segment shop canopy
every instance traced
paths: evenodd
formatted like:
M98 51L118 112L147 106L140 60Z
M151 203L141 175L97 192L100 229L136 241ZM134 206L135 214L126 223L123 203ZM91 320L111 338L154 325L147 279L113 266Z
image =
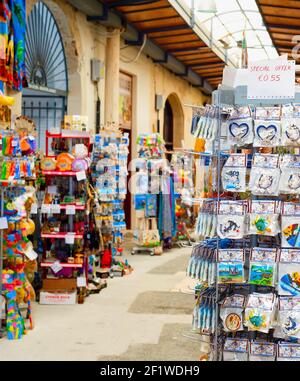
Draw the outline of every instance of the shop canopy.
M299 45L300 41L300 1L283 0L257 0L258 5L271 38L275 47L280 55L287 54L289 59L296 59L296 64L300 65L300 49ZM293 52L293 48L295 47L294 55ZM298 75L298 82L300 79Z
M290 50L293 45L288 39L293 31L300 30L297 18L300 12L300 5L298 1L265 0L132 0L91 0L84 2L77 0L67 0L72 4L86 13L90 21L98 21L107 26L124 26L126 31L123 35L126 44L144 48L143 52L154 60L209 94L222 80L223 69L226 64L236 67L241 65L242 48L247 44L248 61L276 58L280 54ZM128 38L129 31L135 38ZM277 13L281 16L269 16ZM268 23L275 24L271 28ZM282 24L283 28L279 28L278 24ZM147 44L144 43L147 36Z

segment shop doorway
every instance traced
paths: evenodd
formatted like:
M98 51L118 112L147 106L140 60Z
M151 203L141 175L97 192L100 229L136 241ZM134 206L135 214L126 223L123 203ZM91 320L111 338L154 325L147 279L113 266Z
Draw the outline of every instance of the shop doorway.
M128 133L130 143L129 147L128 162L128 166L132 159L132 152L131 148L133 143L132 142L132 115L133 83L133 77L126 73L120 71L119 90L119 120L120 128L123 133ZM125 220L127 229L130 230L131 228L131 216L132 198L131 194L128 189L127 192L124 204ZM127 184L129 184L131 175L131 171L128 171Z
M178 96L174 92L167 97L165 104L164 113L163 136L167 152L172 152L174 148L177 148L181 147L183 138L184 140L184 115L182 106ZM166 158L169 160L171 157L171 153L167 153Z
M26 55L25 59L26 69L29 87L22 92L22 113L35 121L38 131L38 148L45 152L45 133L52 127L59 127L66 112L67 102L68 82L67 67L66 60L62 38L56 21L50 10L43 2L39 1L34 6L28 17L26 33Z

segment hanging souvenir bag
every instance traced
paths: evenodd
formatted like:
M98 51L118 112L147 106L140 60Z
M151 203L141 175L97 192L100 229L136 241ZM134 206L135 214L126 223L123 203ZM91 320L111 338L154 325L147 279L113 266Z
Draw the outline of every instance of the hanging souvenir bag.
M293 343L279 342L278 345L277 357L277 361L300 361L300 344Z
M280 161L281 173L279 187L280 193L287 194L291 194L300 195L300 155L284 155Z
M249 274L249 284L264 286L274 286L276 275L276 268L277 248L262 248L256 247L258 248L253 248L251 252Z
M222 170L222 183L224 191L233 192L246 192L246 171L247 159L246 155L242 154L231 154L228 158Z
M157 226L156 218L147 218L145 224L145 231L142 232L142 241L141 245L147 247L153 247L160 246L161 242L160 241L160 235Z
M282 127L282 145L286 147L286 146L299 147L300 145L300 105L290 105L282 108L282 117L281 121Z
M253 145L255 147L275 147L280 145L281 129L281 124L280 120L281 116L281 107L257 107L255 110L255 114L254 127L255 135Z
M292 339L300 339L300 298L294 297L279 297L278 314L278 324L282 334L283 338L291 340Z
M280 257L279 261L278 270L278 294L283 295L296 297L300 297L300 250L294 249L281 249Z
M287 248L300 248L300 204L291 203L287 202L283 202L283 206L281 222L281 243L282 247Z
M243 311L245 300L245 296L236 294L226 297L220 308L220 317L223 324L223 328L225 332L235 332L243 330Z
M244 268L244 264L245 254L243 249L218 249L218 260L217 269L218 273L217 275L219 284L225 284L244 283L245 281Z
M253 120L251 116L251 110L247 107L241 107L233 110L231 114L228 119L227 126L228 124L227 135L229 144L232 146L242 147L253 143Z
M248 361L249 342L247 339L231 338L227 337L224 344L223 353L223 361Z
M254 342L250 342L250 348L249 361L275 361L276 355L276 344L274 343L269 342L253 341Z
M249 295L248 300L246 305L245 314L244 325L248 327L248 330L253 331L257 331L265 333L268 333L272 327L274 314L275 298L273 293L265 294L254 293Z
M280 232L279 221L279 214L274 212L278 211L277 210L277 205L276 201L266 200L253 200L250 207L249 222L249 234L253 234L269 236L276 236Z
M219 237L223 239L227 238L232 239L240 239L244 237L245 233L245 203L241 202L227 201L222 201L219 203L219 207L217 219L217 233Z
M249 188L253 195L270 196L278 196L279 192L280 169L278 167L278 155L272 154L265 155L261 154L255 154L253 159L252 168L250 174L250 179Z

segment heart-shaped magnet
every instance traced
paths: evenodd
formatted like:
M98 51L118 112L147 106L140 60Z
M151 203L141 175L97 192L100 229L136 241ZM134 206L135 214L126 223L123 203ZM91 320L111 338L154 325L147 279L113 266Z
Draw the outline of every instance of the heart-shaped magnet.
M239 139L239 140L244 138L244 137L248 135L249 131L249 126L247 123L243 123L239 124L235 122L231 122L229 126L229 131L232 137Z
M261 141L269 143L273 143L272 142L275 138L277 134L277 127L274 125L269 125L267 126L263 125L259 125L256 129L256 130L257 135Z

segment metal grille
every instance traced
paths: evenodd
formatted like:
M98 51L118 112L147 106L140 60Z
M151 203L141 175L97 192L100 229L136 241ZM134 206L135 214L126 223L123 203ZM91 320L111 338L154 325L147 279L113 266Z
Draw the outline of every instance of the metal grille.
M34 6L28 18L26 33L26 55L25 60L27 76L29 84L35 87L54 89L65 93L68 91L67 70L63 43L56 21L52 14L46 5L39 1Z
M36 125L38 129L38 148L44 152L45 152L45 134L47 130L51 127L59 127L64 117L66 109L66 99L62 95L61 97L45 96L27 95L22 97L22 113L30 118L35 121Z

